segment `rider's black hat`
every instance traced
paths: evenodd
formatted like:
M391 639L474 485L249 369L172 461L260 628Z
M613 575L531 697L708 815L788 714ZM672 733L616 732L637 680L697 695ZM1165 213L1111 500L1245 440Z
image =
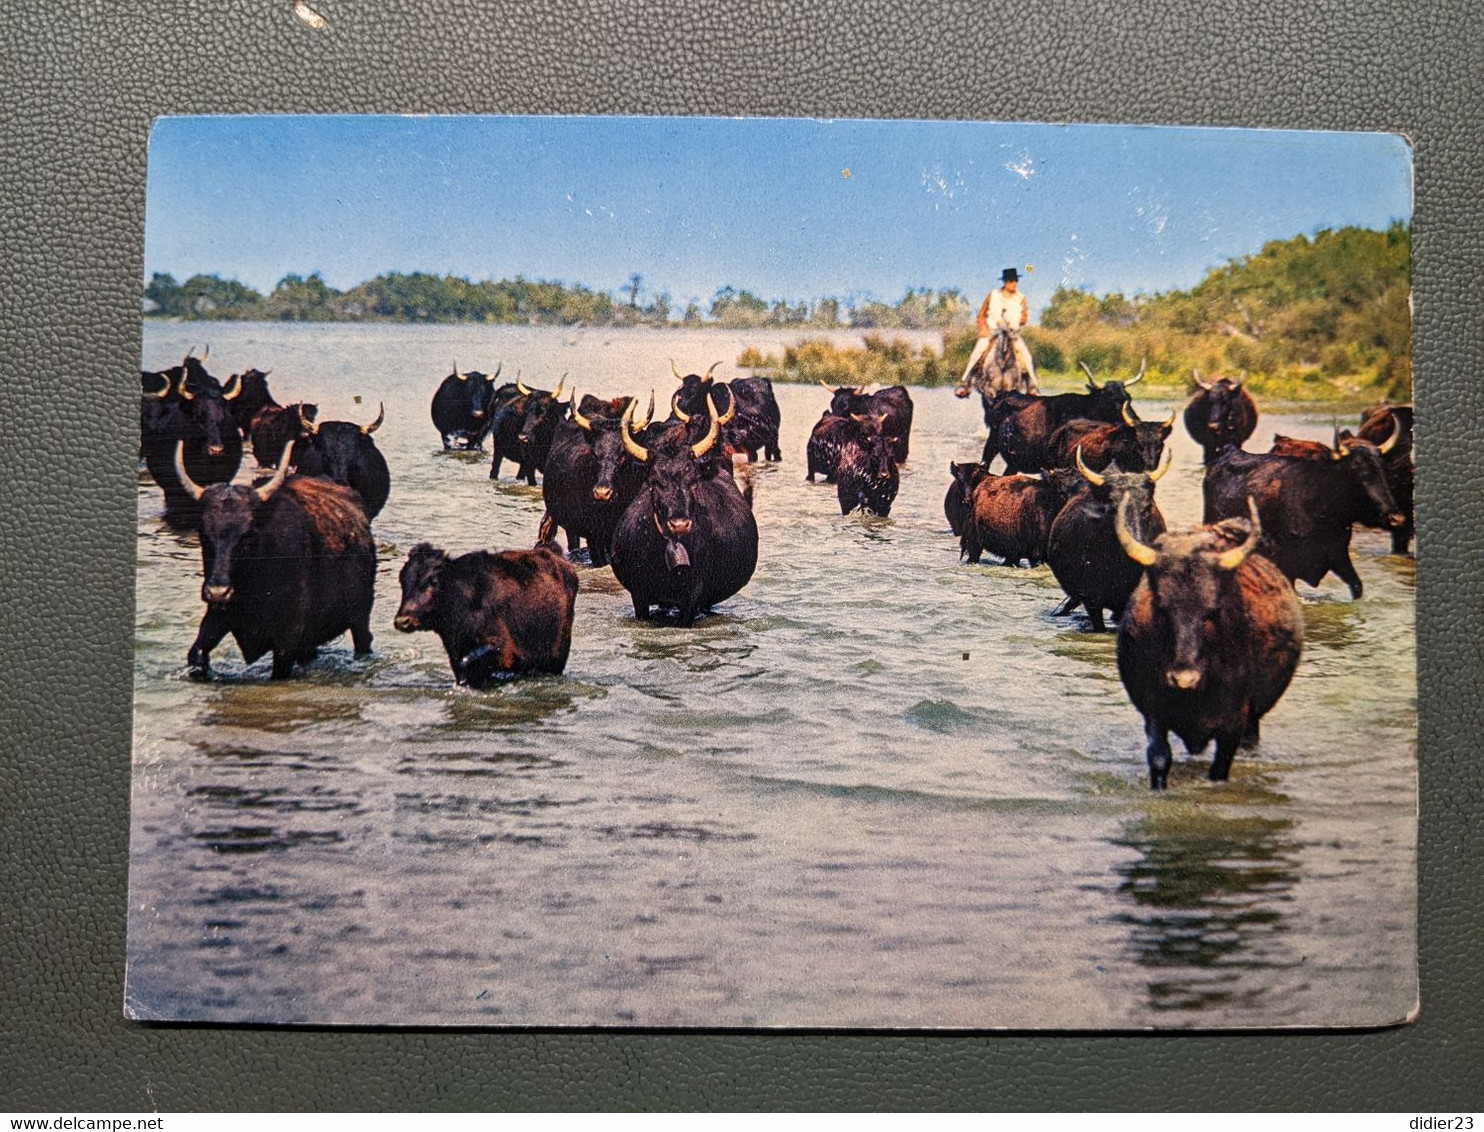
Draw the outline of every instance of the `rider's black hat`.
M1003 270L1001 277L1002 282L1018 281L1019 277L1017 269L1012 267Z

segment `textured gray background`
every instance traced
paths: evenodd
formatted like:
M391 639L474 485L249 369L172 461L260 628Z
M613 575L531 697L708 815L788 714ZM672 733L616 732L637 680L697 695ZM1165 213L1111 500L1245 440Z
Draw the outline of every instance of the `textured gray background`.
M1476 1109L1481 1106L1481 765L1478 755L1481 503L1477 456L1484 235L1480 205L1484 24L1466 1L1294 0L1017 0L999 4L858 2L477 4L463 0L314 0L330 26L312 32L293 16L290 0L86 4L0 0L0 478L0 685L4 715L0 786L0 1110L290 1108L1293 1108ZM1204 1037L450 1033L290 1031L135 1026L121 1019L126 879L138 326L147 128L156 114L228 112L553 112L1029 119L1401 130L1417 144L1416 279L1422 688L1422 1018L1413 1028L1367 1033Z

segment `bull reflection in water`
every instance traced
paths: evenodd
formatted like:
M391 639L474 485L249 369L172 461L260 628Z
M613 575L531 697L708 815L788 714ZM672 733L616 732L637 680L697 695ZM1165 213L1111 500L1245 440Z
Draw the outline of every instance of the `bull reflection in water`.
M1136 963L1149 970L1148 1007L1158 1013L1244 1009L1279 991L1284 983L1269 972L1298 965L1302 960L1285 946L1286 923L1283 908L1293 899L1292 890L1297 881L1297 847L1291 839L1292 820L1249 815L1233 818L1183 809L1170 812L1153 811L1127 825L1119 844L1137 851L1140 857L1115 868L1121 880L1116 891L1132 905L1120 919L1130 927L1130 942Z

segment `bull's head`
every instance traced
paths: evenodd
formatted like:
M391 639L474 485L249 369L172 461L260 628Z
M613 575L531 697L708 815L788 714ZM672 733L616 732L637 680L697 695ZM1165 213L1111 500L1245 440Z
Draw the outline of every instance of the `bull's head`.
M879 482L889 481L895 473L895 460L892 440L884 429L888 414L851 414L857 426L857 440L866 455L867 475L872 481Z
M706 406L706 398L714 383L713 373L722 362L713 363L704 374L681 374L671 358L672 373L681 384L672 398L672 405L676 405L692 416L704 414Z
M1224 611L1236 605L1230 594L1231 576L1256 549L1261 538L1261 525L1255 500L1248 498L1250 521L1230 520L1193 532L1163 533L1148 544L1129 529L1130 500L1126 497L1119 502L1115 517L1115 533L1127 556L1145 568L1157 628L1171 645L1168 664L1161 677L1167 686L1178 691L1198 691L1206 681L1209 664L1210 629Z
M1336 462L1348 471L1375 511L1381 526L1397 530L1406 525L1406 517L1399 509L1390 488L1383 457L1393 450L1399 439L1400 425L1393 420L1393 429L1386 441L1379 445L1347 432L1336 432L1334 449Z
M486 375L478 371L460 372L455 361L453 376L457 377L463 391L468 398L471 415L476 421L482 421L488 414L496 381L503 367L503 362L498 364L496 372L492 375Z
M518 442L524 449L550 442L550 438L567 405L560 400L564 391L566 374L564 373L556 389L550 395L539 391L529 391L518 432Z
M175 471L184 490L202 506L200 526L204 579L200 597L205 603L218 605L230 603L235 595L232 572L251 536L254 514L259 505L268 501L279 490L288 474L294 443L288 445L272 478L261 487L250 488L224 483L203 488L190 478L184 464L184 441L179 441L176 446L174 460Z
M660 536L668 540L681 540L691 533L694 523L692 504L695 493L702 479L714 472L708 457L720 436L722 424L713 400L707 396L710 423L705 436L690 446L646 448L634 438L631 432L633 409L632 402L620 423L620 434L626 450L639 463L647 465L649 496L654 525Z
M1159 422L1149 422L1138 419L1133 412L1130 404L1126 403L1119 408L1125 427L1132 430L1132 445L1138 467L1142 469L1152 469L1158 467L1164 450L1165 443L1171 434L1176 415L1173 409L1164 420Z
M438 595L443 572L450 558L444 551L423 541L412 548L399 576L402 598L393 622L397 630L408 633L423 630L438 631L440 625L438 615Z

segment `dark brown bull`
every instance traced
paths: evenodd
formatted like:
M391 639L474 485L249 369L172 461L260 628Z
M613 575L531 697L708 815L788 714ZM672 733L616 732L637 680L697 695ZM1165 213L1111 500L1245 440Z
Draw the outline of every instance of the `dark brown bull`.
M978 564L985 549L1002 558L1004 566L1018 567L1023 559L1033 567L1046 559L1049 534L1056 515L1083 482L1075 471L1055 470L1042 477L1018 474L983 477L973 490L960 541L961 554L971 564Z
M1260 720L1278 702L1290 682L1302 651L1303 621L1299 600L1281 570L1257 551L1262 532L1257 505L1249 500L1249 521L1231 520L1189 532L1169 532L1147 540L1129 530L1127 500L1120 503L1114 530L1126 553L1144 572L1119 624L1117 647L1118 670L1131 701L1144 717L1151 788L1164 790L1172 760L1168 733L1179 735L1191 755L1201 752L1213 738L1217 746L1208 777L1214 781L1226 780L1239 744L1258 739Z
M1161 422L1142 421L1134 415L1129 405L1121 407L1121 423L1114 424L1078 419L1061 426L1050 438L1047 448L1052 467L1072 468L1074 454L1080 448L1084 465L1101 472L1114 463L1120 471L1149 471L1159 466L1165 444L1171 434L1175 416L1174 410Z
M175 465L180 482L201 508L200 529L204 579L200 596L208 607L186 661L193 679L210 679L210 652L230 632L248 664L271 651L273 680L290 676L295 665L312 662L320 646L349 630L357 655L369 652L373 638L368 623L374 598L376 550L359 496L349 489L318 477L288 476L292 445L270 482L256 489L222 483L203 488L193 482L183 460L184 444L176 444Z
M1234 380L1219 378L1212 382L1203 381L1197 371L1192 371L1193 378L1199 388L1185 408L1183 418L1187 432L1203 449L1203 463L1208 464L1227 448L1239 448L1255 431L1258 415L1257 405L1242 386L1245 374Z
M1263 535L1260 553L1274 561L1289 579L1316 585L1331 571L1348 584L1353 600L1363 596L1363 584L1349 556L1352 523L1372 523L1393 530L1405 526L1405 516L1398 510L1387 483L1383 447L1354 437L1324 458L1249 453L1230 448L1207 467L1203 487L1205 522L1244 517L1249 496L1257 502Z
M426 542L414 545L400 574L402 598L393 626L402 632L433 631L442 640L457 684L481 688L500 676L524 673L562 673L569 655L578 582L577 574L561 555L543 547L532 550L477 551L454 557Z
M1074 494L1056 516L1047 539L1047 561L1068 598L1057 613L1071 612L1080 605L1086 609L1094 631L1104 631L1103 608L1119 618L1142 573L1124 552L1113 527L1116 510L1122 501L1128 500L1128 524L1138 538L1148 541L1165 531L1165 522L1154 500L1154 484L1169 470L1170 458L1154 472L1098 473L1084 466L1078 453L1073 462L1088 484Z
M270 406L262 409L253 417L249 433L254 457L259 467L273 467L277 465L287 444L292 441L301 442L307 439L309 432L305 425L317 421L318 406L311 403L296 403L288 406Z
M970 499L975 488L990 473L983 464L972 462L951 462L949 466L951 481L944 499L944 512L954 536L961 536L964 532L964 526L970 511Z

